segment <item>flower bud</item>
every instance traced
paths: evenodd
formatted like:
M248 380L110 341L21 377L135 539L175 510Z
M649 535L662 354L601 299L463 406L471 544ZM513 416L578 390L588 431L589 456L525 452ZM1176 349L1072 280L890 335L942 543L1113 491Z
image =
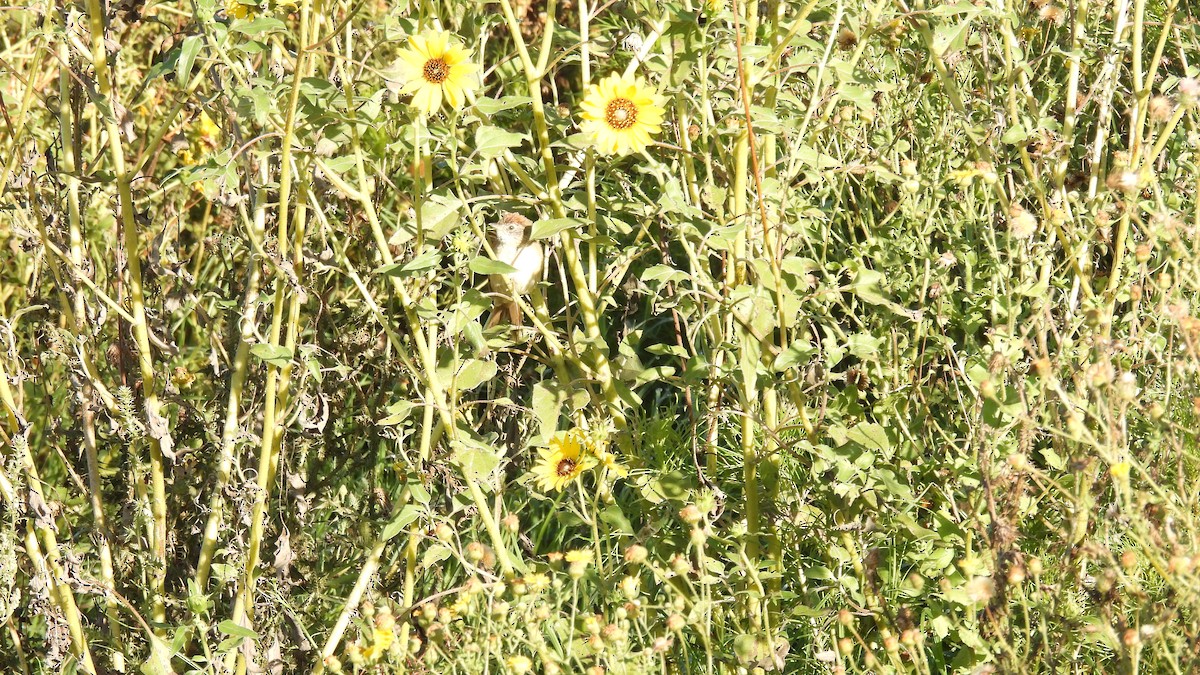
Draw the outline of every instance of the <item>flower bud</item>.
M639 544L634 544L626 549L625 556L625 561L632 565L639 565L645 563L648 558L648 549Z

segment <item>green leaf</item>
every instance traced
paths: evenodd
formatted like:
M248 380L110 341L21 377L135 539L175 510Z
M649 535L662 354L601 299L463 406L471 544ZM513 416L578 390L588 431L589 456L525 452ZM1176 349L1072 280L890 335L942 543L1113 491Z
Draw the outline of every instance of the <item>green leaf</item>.
M506 96L499 99L484 97L477 100L474 107L480 112L487 116L491 116L502 111L523 106L528 104L533 100L525 96Z
M202 44L202 36L194 35L184 39L176 66L176 78L182 84L186 85L193 65Z
M241 33L248 36L254 36L266 33L281 31L286 31L286 24L281 20L271 17L260 16L251 20L236 20L230 25L230 30Z
M404 421L410 416L412 411L418 405L410 401L402 400L390 405L386 410L389 414L375 423L380 426L392 426L400 423Z
M429 251L414 258L406 263L395 263L382 266L376 269L374 273L389 276L405 277L435 267L440 263L442 257L439 251Z
M174 649L158 636L151 636L150 654L146 661L138 668L143 675L174 675L174 671L170 664L172 656L179 650Z
M426 569L430 568L444 560L449 559L452 555L452 551L449 547L442 545L436 545L429 548L423 556L419 566Z
M231 620L225 620L218 624L217 628L222 633L232 637L257 640L259 636L255 631L247 627L241 625Z
M560 388L556 387L552 389L542 382L538 382L533 385L532 400L532 409L541 435L547 438L555 432L563 400Z
M488 160L503 155L506 150L518 147L529 138L527 134L509 132L494 126L481 126L476 130L475 139L475 148L479 156Z
M584 220L576 218L557 218L553 219L540 220L534 223L531 232L531 239L543 239L548 238L566 229L575 229L585 224Z
M816 352L812 345L807 341L796 340L790 344L788 348L777 356L773 364L773 369L777 372L783 372L791 368L808 362Z
M421 512L421 508L412 504L407 504L402 508L397 516L386 525L381 535L382 541L387 541L393 538L407 526L416 520L419 516Z
M438 380L448 389L453 385L457 391L464 392L469 391L494 378L498 369L494 361L472 359L461 364L456 374L449 373L449 368L438 368Z
M889 301L880 290L880 283L883 278L883 273L867 268L860 268L855 275L854 281L849 288L859 298L871 304L885 304Z
M891 442L885 430L881 425L873 423L859 423L847 431L846 440L857 444L868 449L881 451L885 453L891 449Z
M635 532L632 524L624 514L619 505L614 503L605 508L600 514L600 519L620 532L631 535Z
M475 443L469 446L461 444L455 451L455 456L466 478L477 481L489 478L493 471L499 466L501 458L499 451L479 443Z
M261 360L281 368L291 362L293 354L292 350L283 345L273 345L266 343L260 343L251 347L250 351L253 355Z
M645 282L656 281L666 282L687 280L688 276L685 272L676 269L667 265L658 264L650 267L643 271L641 275L641 280Z
M462 225L461 207L463 203L456 198L439 195L433 195L422 204L420 209L423 227L426 234L427 240L439 240L448 234L455 225Z
M517 273L517 269L506 263L494 260L484 256L480 256L469 261L468 266L475 274L488 275L497 274L502 275Z

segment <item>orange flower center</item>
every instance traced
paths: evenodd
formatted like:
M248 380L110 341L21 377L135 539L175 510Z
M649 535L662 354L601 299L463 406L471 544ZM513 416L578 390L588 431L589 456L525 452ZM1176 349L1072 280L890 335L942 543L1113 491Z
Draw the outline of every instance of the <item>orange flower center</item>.
M447 79L449 72L449 66L443 58L439 57L428 60L423 67L423 78L428 82L435 84L440 84Z
M557 475L561 477L567 477L573 474L577 465L576 461L568 458L564 458L557 463L556 470Z
M609 127L618 130L624 130L633 126L637 119L637 108L631 100L624 98L614 98L607 105L605 111L605 121Z

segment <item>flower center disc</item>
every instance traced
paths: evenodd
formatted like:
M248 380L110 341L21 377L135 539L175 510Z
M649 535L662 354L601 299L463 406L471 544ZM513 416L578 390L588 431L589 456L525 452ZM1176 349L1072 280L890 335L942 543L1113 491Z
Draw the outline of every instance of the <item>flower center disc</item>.
M622 98L615 98L608 103L605 112L605 120L609 127L619 130L627 129L635 124L637 117L637 109L633 102L628 99Z
M423 78L427 81L434 84L439 84L447 79L449 72L449 67L443 58L433 58L426 62L423 69Z
M568 476L572 474L576 465L575 461L570 459L561 459L556 467L556 473L560 476Z

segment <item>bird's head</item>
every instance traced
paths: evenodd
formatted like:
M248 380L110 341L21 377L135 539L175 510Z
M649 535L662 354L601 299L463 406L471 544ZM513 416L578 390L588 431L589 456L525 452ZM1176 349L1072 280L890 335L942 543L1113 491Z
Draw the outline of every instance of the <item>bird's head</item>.
M528 239L533 221L519 214L510 212L505 214L491 227L497 240L504 241L524 241Z

